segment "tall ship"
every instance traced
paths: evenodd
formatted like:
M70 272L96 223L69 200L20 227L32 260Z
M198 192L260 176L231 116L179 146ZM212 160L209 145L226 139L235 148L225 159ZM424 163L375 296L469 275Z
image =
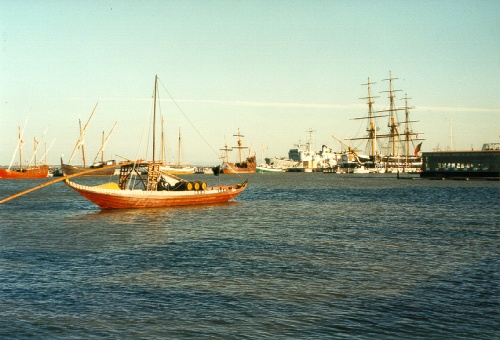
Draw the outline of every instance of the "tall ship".
M102 137L101 146L94 159L93 163L87 168L84 141L85 133L97 107L97 103L96 105L83 129L80 121L79 120L80 128L80 135L71 155L67 163L64 163L61 156L61 171L64 176L72 175L80 173L84 173L83 176L109 176L114 175L115 169L109 165L116 165L116 160L104 160L104 152L105 146L111 135L116 124L114 124L110 132L106 138L103 130ZM70 164L78 149L81 150L83 166L78 166ZM90 172L86 172L90 169L96 169L96 171ZM102 159L98 161L99 153Z
M366 140L367 144L364 151L367 152L367 159L362 160L358 160L358 168L365 169L366 172L420 172L422 165L422 158L420 152L423 138L419 138L419 133L412 130L411 123L418 122L410 120L410 111L413 107L408 106L408 102L411 98L406 95L402 98L405 102L404 107L397 107L395 103L395 93L401 90L393 90L393 81L397 79L392 77L391 72L388 78L383 80L389 82L389 90L381 93L388 93L389 105L388 109L377 111L374 110L374 97L371 93L371 85L376 84L371 82L369 77L366 84L368 91L368 96L360 99L367 99L368 111L366 116L353 119L358 119L367 120L367 134L362 137L352 138L349 140ZM388 117L387 128L387 132L383 133L379 133L380 129L378 122L383 117ZM398 113L404 111L404 118L401 120Z
M221 168L222 173L227 174L238 174L255 173L257 165L256 155L249 155L243 160L242 150L249 148L243 145L242 137L244 137L238 128L238 133L233 136L237 137L237 146L230 148L228 148L227 142L224 148L220 150L224 152L224 161ZM228 152L234 149L238 149L238 162L235 163L229 162Z
M40 143L34 137L34 150L33 155L30 161L25 165L23 165L23 153L22 151L24 127L22 132L19 125L18 130L18 143L16 148L11 162L8 168L0 168L0 179L21 179L44 178L48 176L49 170L49 166L45 164L38 164L36 156ZM17 151L19 151L19 167L12 167Z

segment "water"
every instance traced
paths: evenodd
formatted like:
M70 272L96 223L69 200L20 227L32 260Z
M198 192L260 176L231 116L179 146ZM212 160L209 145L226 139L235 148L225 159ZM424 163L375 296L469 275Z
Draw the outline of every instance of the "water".
M198 339L325 338L389 339L416 338L494 339L500 337L499 314L499 222L500 182L400 180L383 176L361 177L352 174L249 174L250 186L236 201L228 204L168 209L102 211L61 183L34 192L0 206L0 337L15 338L194 338ZM44 181L40 180L2 180L0 184L0 197L5 197ZM74 181L98 185L102 178L82 178ZM225 175L223 181L238 182L238 177ZM213 183L215 176L194 175Z

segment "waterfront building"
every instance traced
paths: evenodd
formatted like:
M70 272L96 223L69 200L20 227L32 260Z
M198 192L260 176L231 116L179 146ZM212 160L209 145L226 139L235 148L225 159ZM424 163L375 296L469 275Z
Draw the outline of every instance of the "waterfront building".
M500 180L500 143L486 143L481 150L476 151L472 150L468 151L445 151L423 152L423 160L422 171L420 175L421 178L440 179L489 179Z

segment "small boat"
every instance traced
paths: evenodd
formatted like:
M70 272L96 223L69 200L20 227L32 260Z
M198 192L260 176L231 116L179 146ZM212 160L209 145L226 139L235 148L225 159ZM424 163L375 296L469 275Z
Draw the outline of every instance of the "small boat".
M279 168L274 167L267 164L263 164L265 165L257 166L256 169L256 173L278 173L285 172L285 169Z
M78 184L66 179L65 183L81 195L103 209L154 208L218 203L230 201L246 190L247 181L233 185L221 185L210 187L204 182L198 181L187 181L161 170L162 161L155 161L155 129L153 128L153 160L149 162L129 162L121 165L118 183L112 182L96 186L89 186ZM156 102L158 83L159 78L155 77L153 116L153 127L156 123Z
M195 173L195 168L188 164L181 163L180 159L181 157L181 135L179 127L178 144L178 156L177 163L165 163L164 137L163 120L162 121L162 163L165 164L160 167L161 171L169 174L176 175L186 175Z
M61 157L61 170L63 175L66 176L86 172L83 176L112 176L115 170L111 167L106 166L117 164L115 160L104 160L104 148L112 133L116 123L113 126L110 132L105 139L103 130L101 147L94 158L93 164L89 167L86 166L86 162L84 144L84 138L88 125L92 118L97 107L97 103L93 111L84 127L82 129L80 121L80 136L66 165ZM83 166L70 165L74 155L80 147L82 154ZM91 169L101 169L92 172L91 173L85 171ZM101 161L97 161L98 154L101 154Z
M48 173L49 167L48 165L38 165L40 166L35 166L23 168L11 169L0 168L0 179L25 179L40 178L44 178L48 177Z
M110 160L103 162L94 162L91 166L87 167L83 166L75 166L67 164L63 164L62 159L61 160L61 167L63 175L66 176L76 174L91 169L100 169L82 176L112 176L116 170L112 168L105 168L105 166L117 164L115 160Z
M228 157L228 151L232 151L232 148L229 148L225 144L225 148L220 150L225 151L225 161L222 166L221 171L225 174L237 174L256 173L256 158L255 154L252 156L249 155L244 161L242 158L241 149L247 149L248 147L244 146L242 141L240 137L244 137L240 132L238 128L238 133L233 136L238 137L237 147L232 147L239 150L239 162L235 163L229 162Z
M38 149L39 143L35 138L34 147L34 154L33 156L35 165L31 165L23 166L22 151L22 134L20 127L18 127L19 131L19 138L17 147L13 157L13 160L16 154L19 149L19 167L15 168L12 167L12 159L11 165L7 168L0 168L0 179L23 179L44 178L48 177L49 169L49 165L39 164L37 166L36 157L36 153Z

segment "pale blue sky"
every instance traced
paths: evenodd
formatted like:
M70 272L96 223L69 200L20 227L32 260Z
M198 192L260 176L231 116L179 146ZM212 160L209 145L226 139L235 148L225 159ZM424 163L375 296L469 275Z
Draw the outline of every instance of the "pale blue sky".
M407 93L411 100L414 130L424 134L423 151L450 147L450 115L453 121L453 148L458 149L480 148L484 142L500 142L500 1L125 1L28 1L0 0L1 55L0 60L0 164L9 164L17 142L17 129L31 112L25 133L26 149L31 149L33 136L39 139L48 126L45 142L56 140L48 156L49 163L57 164L62 153L67 161L78 138L78 118L86 121L97 101L98 107L86 136L86 152L91 161L99 147L102 129L108 133L114 122L118 122L106 149L107 157L119 159L115 154L135 159L150 109L154 77L156 73L203 138L199 136L162 90L162 112L166 117L170 159L176 159L177 130L181 126L183 160L197 164L215 164L225 135L229 145L236 145L233 135L240 128L247 144L260 155L263 144L266 156L287 156L289 149L307 138L306 130L313 129L316 150L324 144L340 151L340 144L331 137L350 138L364 135L365 122L351 119L366 115L365 97L367 76L375 83L372 88L377 110L387 108L387 83L382 81L392 72L399 99ZM384 130L387 120L378 122Z

